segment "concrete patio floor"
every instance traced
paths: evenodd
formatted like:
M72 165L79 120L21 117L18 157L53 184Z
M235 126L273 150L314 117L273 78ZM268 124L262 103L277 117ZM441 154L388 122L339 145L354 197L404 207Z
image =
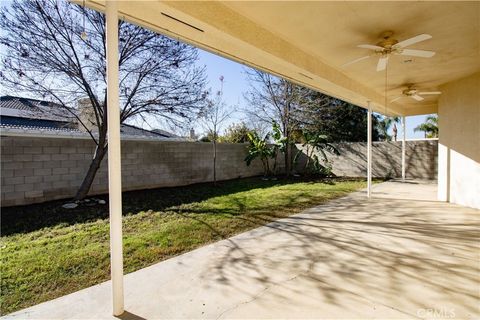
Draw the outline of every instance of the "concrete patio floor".
M216 319L231 318L434 318L480 319L480 211L436 201L436 185L428 182L411 181L404 183L393 181L374 185L374 198L367 200L364 192L357 192L291 217L187 253L125 276L125 314L119 319L200 318ZM107 282L6 316L12 319L40 318L45 319L68 318L111 319L111 284Z

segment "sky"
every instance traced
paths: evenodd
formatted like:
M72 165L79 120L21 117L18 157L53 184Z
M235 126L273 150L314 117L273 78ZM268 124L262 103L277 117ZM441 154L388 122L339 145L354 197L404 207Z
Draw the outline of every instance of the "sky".
M238 63L205 51L199 49L199 65L206 66L207 78L210 87L216 92L220 87L220 76L224 77L223 93L225 102L231 105L237 105L241 108L246 108L247 106L242 94L247 91L250 86L245 73L246 67ZM406 117L406 139L420 139L424 137L423 132L414 132L414 128L425 121L426 115ZM242 120L242 114L236 114L230 119L230 123L234 122L238 122ZM398 137L401 138L401 126L398 126ZM195 131L201 130L198 126Z
M221 88L220 76L224 76L223 95L224 101L229 105L234 107L238 110L248 108L243 94L249 89L249 83L245 73L246 67L238 63L216 55L203 50L199 49L199 58L197 62L199 66L206 66L207 82L208 80L207 88L211 88L213 93L217 91ZM406 139L418 139L423 138L423 132L414 132L414 128L425 121L427 115L406 117ZM236 112L231 115L230 119L225 122L221 131L223 131L229 124L241 122L244 116L241 112ZM197 123L194 127L197 134L201 134L203 130L201 126ZM8 0L0 0L0 7L9 5L12 2ZM400 126L399 125L398 136L401 137L402 135ZM6 93L1 87L0 93ZM145 125L140 123L135 124L145 127Z
M227 105L231 106L236 110L241 110L246 107L246 103L244 99L244 92L248 91L249 85L245 73L246 67L243 65L213 54L203 50L199 49L199 55L198 66L206 66L207 82L208 80L207 88L211 88L213 93L221 89L221 84L220 77L223 76L223 99ZM223 126L225 128L232 123L237 123L243 121L244 115L239 111L233 113ZM200 131L201 127L196 129Z

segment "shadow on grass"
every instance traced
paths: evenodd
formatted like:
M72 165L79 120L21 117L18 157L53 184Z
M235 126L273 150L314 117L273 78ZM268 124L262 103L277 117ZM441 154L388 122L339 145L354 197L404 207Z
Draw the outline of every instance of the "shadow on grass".
M216 188L210 183L205 183L179 187L162 188L125 192L123 194L123 215L133 215L145 211L152 210L158 212L165 211L183 213L179 206L202 201L215 197L228 195L249 190L266 188L304 182L333 184L341 179L321 179L283 178L276 180L263 180L257 177L218 182ZM108 209L108 194L94 197L107 201L107 205L96 205L92 206L82 205L74 209L62 209L63 204L70 200L60 200L31 205L2 208L1 235L6 236L18 233L27 233L47 227L73 225L79 223L93 222L98 220L108 219L109 214ZM238 210L242 210L240 203Z

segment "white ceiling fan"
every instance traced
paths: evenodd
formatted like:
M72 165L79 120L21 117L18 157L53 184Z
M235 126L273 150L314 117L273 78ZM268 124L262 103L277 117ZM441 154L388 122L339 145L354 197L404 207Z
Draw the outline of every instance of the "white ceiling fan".
M411 49L405 49L409 46L432 38L432 36L427 34L422 34L399 42L399 41L393 38L393 31L387 31L381 34L382 40L375 45L361 44L356 47L373 50L375 53L353 60L341 66L344 67L369 58L372 56L379 55L380 57L378 61L376 70L381 71L385 69L387 65L389 57L391 54L407 56L412 56L426 58L430 58L434 56L436 52L432 51Z
M408 84L406 89L402 91L402 95L398 96L389 102L394 102L400 99L405 97L409 97L417 101L423 101L424 99L425 98L421 96L428 95L439 95L442 93L439 91L426 91L424 92L420 91L411 84Z

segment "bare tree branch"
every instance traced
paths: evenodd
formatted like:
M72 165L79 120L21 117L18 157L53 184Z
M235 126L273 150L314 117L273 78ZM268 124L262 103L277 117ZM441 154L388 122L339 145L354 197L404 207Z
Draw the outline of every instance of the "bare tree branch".
M1 85L15 94L54 101L69 111L79 124L84 127L98 147L93 158L91 167L76 198L84 197L88 190L107 148L106 53L105 18L103 14L63 0L14 0L11 5L0 8L0 26L3 32L0 36L0 45L3 51L0 67L0 77ZM205 70L194 65L198 58L197 49L135 25L120 20L119 25L119 84L121 123L137 119L146 120L153 117L167 124L176 125L196 119L205 105ZM89 98L93 109L94 121L99 134L93 133L82 120L77 109L77 101L82 98ZM81 37L82 32L86 32L87 39Z

